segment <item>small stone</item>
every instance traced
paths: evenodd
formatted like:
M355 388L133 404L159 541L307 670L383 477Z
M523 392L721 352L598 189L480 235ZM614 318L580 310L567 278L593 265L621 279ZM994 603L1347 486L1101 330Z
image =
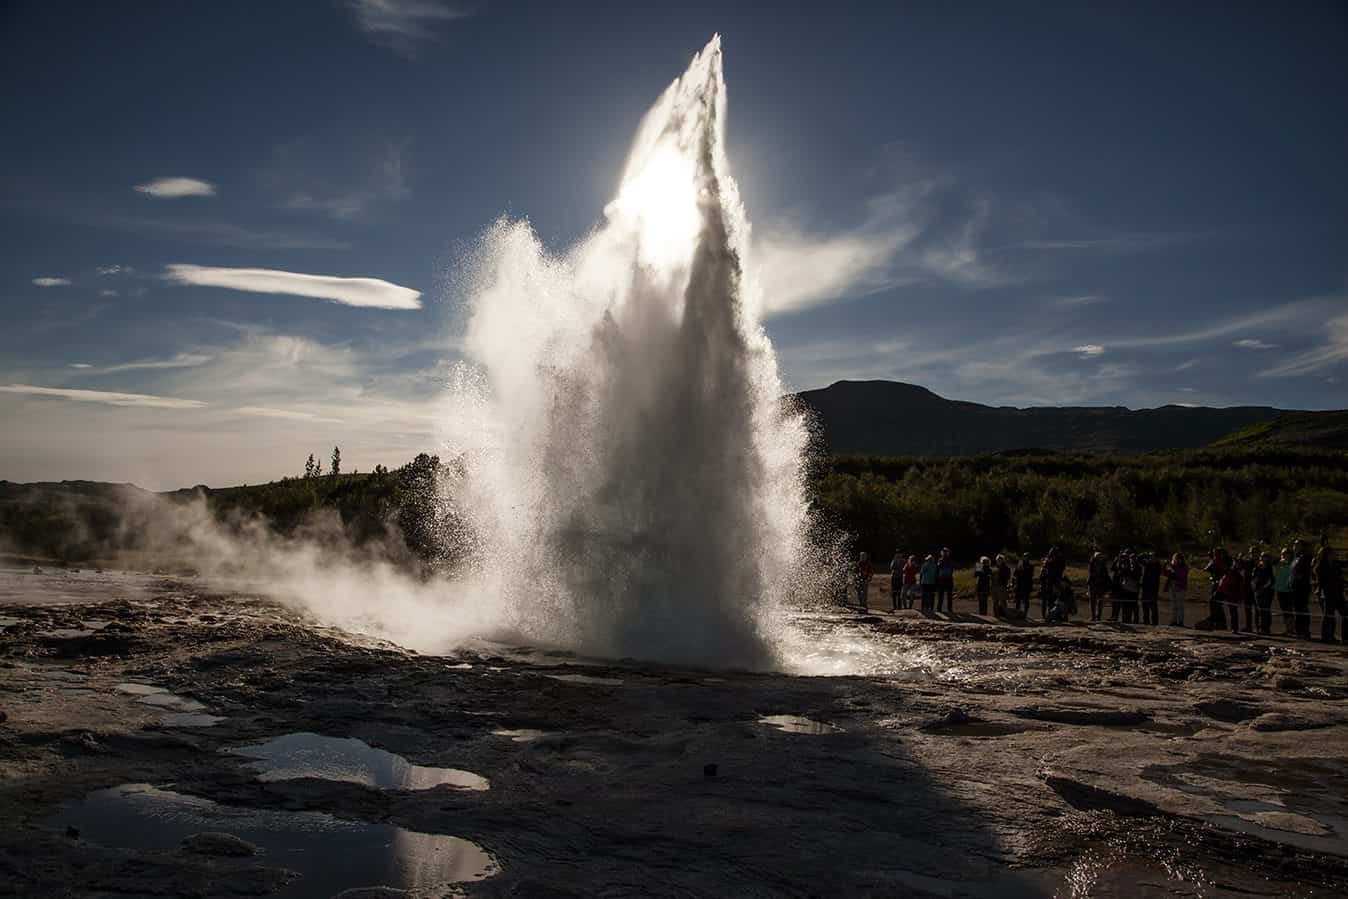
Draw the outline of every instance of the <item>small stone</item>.
M718 773L718 765L714 763L705 764L703 769L704 777L709 778L715 778Z
M186 837L182 843L183 849L197 854L222 857L248 857L256 854L257 846L233 834L222 832L202 832Z

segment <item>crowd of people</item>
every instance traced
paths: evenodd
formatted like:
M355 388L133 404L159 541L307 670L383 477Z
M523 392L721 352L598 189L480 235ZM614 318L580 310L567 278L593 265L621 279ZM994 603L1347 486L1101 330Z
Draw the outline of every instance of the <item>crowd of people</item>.
M1311 640L1311 597L1319 598L1320 640L1336 642L1338 632L1348 643L1343 566L1324 539L1314 554L1302 539L1282 549L1278 556L1253 546L1244 555L1233 555L1221 546L1210 551L1202 568L1210 580L1208 615L1194 624L1195 628L1271 636L1276 609L1283 622L1283 635ZM1168 600L1170 626L1185 627L1185 604L1192 572L1184 553L1175 553L1166 559L1150 551L1121 550L1111 560L1100 550L1090 554L1084 586L1091 621L1107 620L1124 624L1161 625L1161 598ZM1077 593L1069 577L1064 553L1054 546L1037 566L1026 553L1012 565L1005 554L980 557L972 570L978 614L1007 618L1029 618L1037 597L1039 618L1048 623L1068 622L1077 612ZM923 613L954 613L956 567L949 547L923 556L896 551L889 565L892 610L920 608ZM874 567L866 553L859 554L852 583L862 608L866 608Z

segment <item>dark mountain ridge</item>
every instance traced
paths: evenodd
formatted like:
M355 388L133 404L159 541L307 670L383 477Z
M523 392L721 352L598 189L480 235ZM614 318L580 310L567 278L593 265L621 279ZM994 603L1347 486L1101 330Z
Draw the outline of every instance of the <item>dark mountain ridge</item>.
M1170 405L1152 409L1130 409L1123 407L994 407L966 401L948 400L918 385L886 381L839 381L825 388L801 392L795 396L815 414L828 453L909 456L964 456L1035 448L1054 451L1123 454L1206 447L1235 432L1262 426L1292 412L1264 406L1242 406L1219 408ZM1295 412L1299 418L1336 415L1332 413Z

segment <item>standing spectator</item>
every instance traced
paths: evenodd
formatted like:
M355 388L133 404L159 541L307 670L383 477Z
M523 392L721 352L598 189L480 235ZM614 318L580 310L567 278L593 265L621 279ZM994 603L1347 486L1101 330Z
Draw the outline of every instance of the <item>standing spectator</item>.
M902 570L906 560L901 551L896 549L890 564L890 572L891 576L890 585L892 611L896 611L902 607Z
M1207 621L1207 629L1224 629L1226 625L1226 609L1220 585L1230 566L1229 557L1224 549L1217 547L1210 550L1208 563L1204 569L1210 576L1210 591L1209 614Z
M1142 623L1154 626L1159 625L1159 608L1158 603L1163 567L1159 560L1149 551L1144 556L1141 568L1140 588L1141 598Z
M1333 557L1332 549L1326 542L1321 548L1316 559L1315 577L1323 615L1321 638L1324 642L1331 643L1336 642L1336 625L1342 622L1348 612L1345 608L1344 584L1342 568ZM1348 624L1343 631L1344 640L1348 640Z
M1293 555L1290 547L1283 547L1280 558L1274 569L1274 588L1284 623L1284 636L1295 636L1295 604L1292 591L1293 579Z
M855 573L855 583L859 604L862 610L868 609L868 599L869 585L874 573L874 569L866 552L862 552L859 557Z
M1125 591L1122 585L1122 575L1128 564L1129 550L1124 547L1115 557L1111 566L1111 573L1110 592L1111 602L1110 621L1120 622L1125 605Z
M913 609L918 593L918 576L920 568L915 555L909 555L902 569L902 608Z
M1260 635L1271 636L1272 608L1274 595L1275 567L1271 554L1263 552L1251 573L1252 588L1255 596L1256 610L1256 621L1255 630Z
M1122 623L1138 624L1139 612L1140 569L1134 556L1130 550L1124 550L1116 565L1114 591L1117 606L1121 612L1120 619Z
M997 554L995 561L995 574L993 586L993 612L995 616L1000 617L1006 616L1008 593L1012 573L1004 554Z
M1019 559L1013 575L1013 588L1017 610L1023 617L1028 618L1033 588L1035 569L1027 551Z
M1184 627L1184 610L1189 570L1184 556L1180 553L1175 553L1165 570L1166 580L1166 589L1169 596L1171 608L1171 626Z
M975 585L975 593L980 615L986 615L988 610L988 603L991 593L993 572L990 558L982 555L974 569Z
M1241 573L1241 566L1234 564L1228 558L1228 563L1218 583L1218 589L1222 602L1230 609L1230 629L1232 633L1239 633L1239 608L1245 592L1244 579Z
M1092 554L1089 564L1087 587L1088 598L1092 621L1097 621L1103 619L1105 600L1110 591L1110 579L1107 560L1103 552L1097 550Z
M1042 564L1041 579L1041 619L1048 620L1049 612L1057 599L1059 584L1065 575L1066 563L1060 548L1055 546L1049 550Z
M936 611L941 611L942 598L945 600L947 612L953 616L954 584L954 574L955 568L950 548L942 548L937 566L938 570Z
M1244 612L1244 632L1253 633L1255 626L1256 593L1254 583L1254 572L1259 562L1259 549L1255 546L1250 546L1240 566L1244 589L1242 596Z
M1310 621L1309 602L1312 586L1311 582L1313 565L1311 556L1305 541L1297 540L1294 544L1295 552L1292 565L1292 596L1296 622L1296 635L1302 639L1310 639Z
M928 553L920 570L920 581L922 608L922 612L931 612L937 597L938 581L939 576L937 563L932 555Z

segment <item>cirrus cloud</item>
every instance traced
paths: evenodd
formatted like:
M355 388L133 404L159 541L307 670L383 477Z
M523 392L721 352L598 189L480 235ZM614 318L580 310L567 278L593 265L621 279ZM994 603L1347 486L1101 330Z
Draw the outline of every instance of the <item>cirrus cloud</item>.
M419 291L374 278L317 275L267 269L211 267L187 264L167 265L163 278L173 283L191 286L215 287L249 292L288 295L326 300L350 306L399 310L413 310L421 308Z
M145 183L135 185L134 189L138 192L158 198L178 198L196 196L214 196L216 192L215 185L208 181L189 177L161 177Z
M21 384L0 385L0 393L5 393L55 398L120 406L174 409L200 408L206 405L203 401L152 395L65 388L53 388Z
M35 286L44 287L69 286L72 282L68 279L63 277L40 277L32 279L32 282Z

